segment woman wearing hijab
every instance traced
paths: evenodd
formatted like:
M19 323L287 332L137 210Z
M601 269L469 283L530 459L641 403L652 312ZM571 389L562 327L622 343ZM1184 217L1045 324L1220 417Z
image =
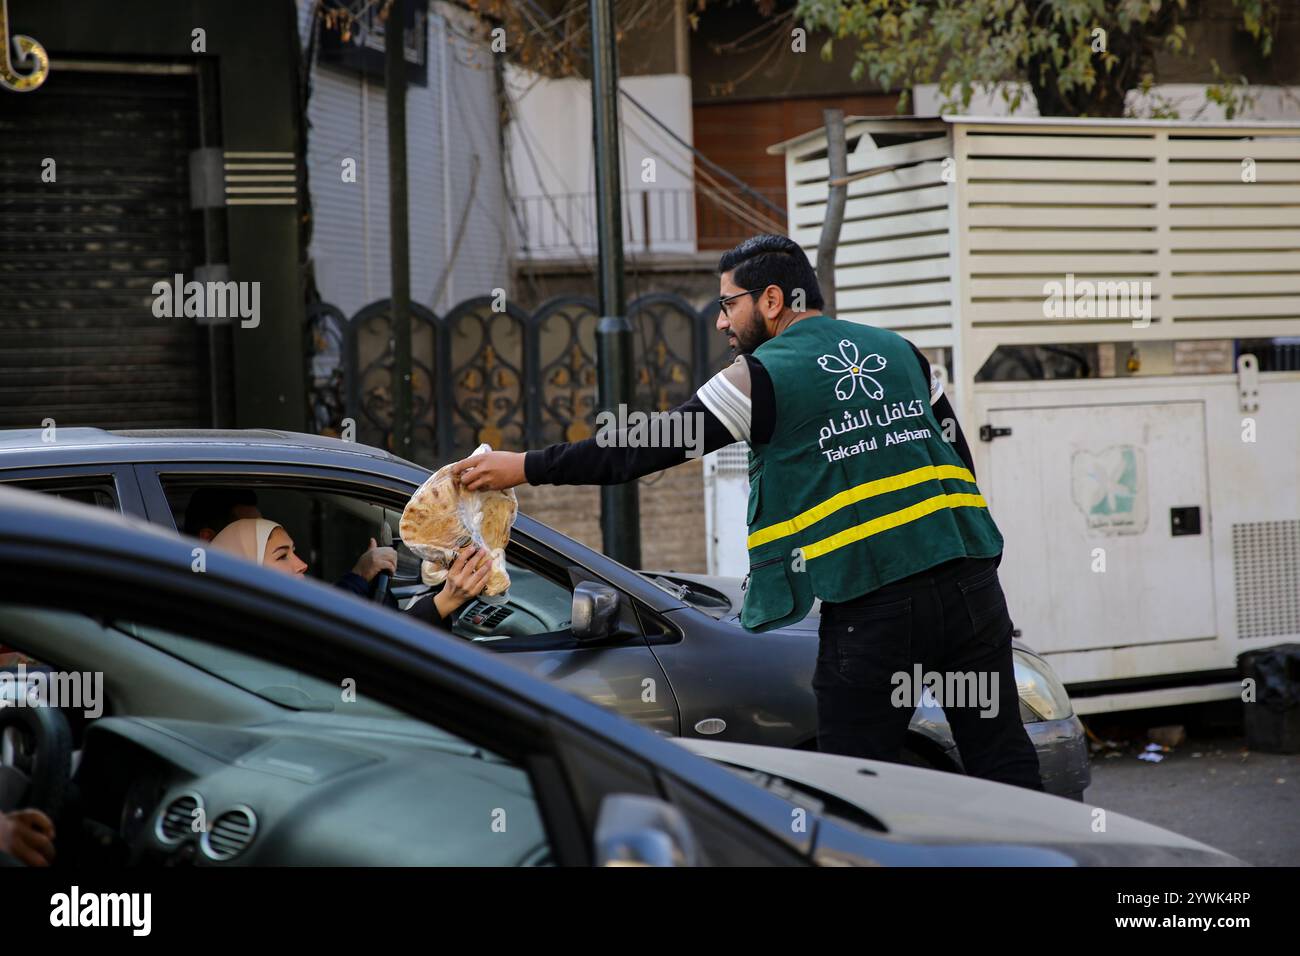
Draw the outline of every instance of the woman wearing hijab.
M211 544L218 549L237 555L260 565L295 576L303 576L309 567L295 553L293 540L280 524L266 518L243 518L230 523L212 539ZM449 570L444 586L431 600L426 598L416 602L410 610L420 619L446 629L450 629L450 618L461 606L484 590L491 570L491 554L485 549L474 547L461 551ZM335 585L365 597L369 588L356 589L348 577L359 578L353 571Z
M239 556L263 566L297 576L305 575L308 565L296 556L292 539L281 525L266 518L243 518L230 523L212 539L212 546Z

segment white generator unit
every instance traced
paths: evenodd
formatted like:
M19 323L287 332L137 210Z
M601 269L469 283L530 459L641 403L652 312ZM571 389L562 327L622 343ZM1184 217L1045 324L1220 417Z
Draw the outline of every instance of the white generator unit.
M735 443L703 456L704 493L707 539L707 566L709 574L742 577L748 573L749 566L746 539L746 522L749 486L748 479L748 446L743 443Z
M1239 696L1235 659L1246 650L1300 639L1300 349L1277 340L1300 335L1300 126L1268 123L1205 124L1167 121L852 117L847 120L849 192L836 263L837 317L897 330L951 372L950 397L974 456L978 482L1006 541L1001 577L1020 638L1051 662L1083 714ZM740 576L747 572L744 516L748 475L742 446L731 446L705 459L710 572ZM825 134L821 129L771 148L786 155L790 233L814 259L828 192Z

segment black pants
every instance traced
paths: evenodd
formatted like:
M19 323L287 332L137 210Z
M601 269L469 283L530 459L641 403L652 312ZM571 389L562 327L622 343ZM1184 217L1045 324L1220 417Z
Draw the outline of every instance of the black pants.
M938 703L942 704L965 768L972 775L1042 791L1037 755L1021 721L1012 657L1012 624L997 573L999 558L979 559L961 558L894 583L849 602L821 605L819 654L813 680L818 710L818 747L824 752L897 762L921 690L915 685L939 683Z

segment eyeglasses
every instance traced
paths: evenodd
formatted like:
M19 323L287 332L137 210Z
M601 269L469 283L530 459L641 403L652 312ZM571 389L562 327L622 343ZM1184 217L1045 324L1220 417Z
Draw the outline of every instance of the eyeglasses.
M742 296L755 294L764 291L764 289L757 289L753 290L748 290L725 297L721 297L717 300L720 308L724 315L729 316L729 303L733 300Z

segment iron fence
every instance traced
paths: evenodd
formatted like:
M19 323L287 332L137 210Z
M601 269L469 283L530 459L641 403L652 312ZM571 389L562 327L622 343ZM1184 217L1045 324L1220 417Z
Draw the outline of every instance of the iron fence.
M558 297L529 312L509 303L494 311L492 296L467 299L442 316L412 303L412 408L415 460L428 466L462 457L484 441L499 449L520 450L593 436L597 409L596 340L597 304L582 296ZM334 306L322 302L308 308L310 406L313 426L319 434L347 435L361 443L392 449L392 303L386 299L368 305L349 318ZM641 296L627 306L634 337L635 409L662 412L686 400L698 386L732 359L725 340L715 329L716 304L698 308L680 296L658 293Z

